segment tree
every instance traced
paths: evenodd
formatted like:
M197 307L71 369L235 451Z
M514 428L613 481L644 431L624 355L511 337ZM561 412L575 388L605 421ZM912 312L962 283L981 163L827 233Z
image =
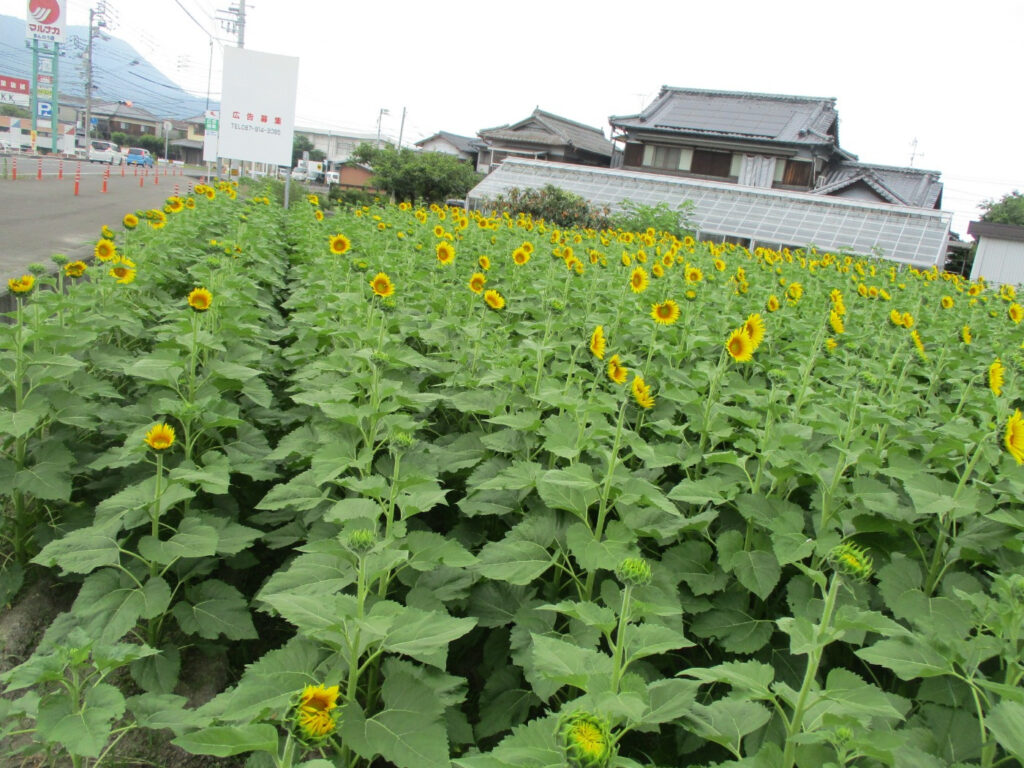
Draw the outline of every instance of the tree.
M1011 193L1003 195L998 201L990 199L983 202L979 206L984 212L981 221L1024 226L1024 195L1016 190Z
M300 134L295 134L293 140L292 167L296 167L304 152L309 152L309 159L313 161L322 161L326 159L326 155L324 151L315 148L314 144L307 136Z
M454 156L436 152L418 152L405 148L398 150L391 146L380 148L364 143L357 148L352 156L355 161L370 166L373 171L372 185L390 193L397 200L409 201L440 202L450 198L463 198L479 181L481 177L471 166Z
M14 104L2 104L0 107L0 115L19 118L30 118L31 114L29 110Z

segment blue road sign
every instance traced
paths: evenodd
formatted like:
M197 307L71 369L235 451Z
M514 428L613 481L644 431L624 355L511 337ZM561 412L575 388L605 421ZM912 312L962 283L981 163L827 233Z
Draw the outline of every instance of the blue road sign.
M52 117L52 103L48 102L40 101L38 104L38 116L46 118Z

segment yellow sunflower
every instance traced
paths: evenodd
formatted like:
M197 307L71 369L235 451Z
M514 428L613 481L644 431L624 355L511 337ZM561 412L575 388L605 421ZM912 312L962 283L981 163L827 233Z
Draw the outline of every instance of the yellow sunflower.
M1010 417L1008 421L1004 437L1004 443L1007 449L1019 465L1024 463L1024 418L1018 408L1014 412Z
M679 306L675 301L668 299L666 301L652 305L651 314L652 319L657 323L661 325L670 325L676 322L680 316L680 310Z
M30 291L34 285L35 279L33 275L29 274L25 274L17 278L12 278L8 280L8 284L9 290L13 293L26 293Z
M589 348L592 354L599 360L603 360L606 349L606 340L602 324L595 327L590 339Z
M83 275L87 268L87 265L81 261L75 261L69 263L64 266L65 275L69 277L79 277Z
M615 384L624 384L628 376L628 369L622 365L619 355L615 354L608 360L607 373L608 376Z
M132 213L127 213L123 218L122 223L125 229L134 229L138 226L139 220L137 216Z
M485 255L481 255L478 259L478 264L481 269L485 271L489 270L490 266L490 262L489 257Z
M124 264L118 263L109 270L109 275L116 278L116 281L120 284L128 284L134 281L136 274L136 270Z
M94 247L94 255L97 260L104 262L113 260L117 255L115 243L108 239L104 238L99 240Z
M1008 312L1008 316L1015 324L1019 324L1024 317L1024 307L1014 302L1009 304L1007 311Z
M192 290L187 298L189 306L195 311L200 312L208 310L212 304L212 293L205 288L200 287Z
M445 240L436 245L436 255L438 262L442 265L450 265L454 261L455 255L455 250L453 246Z
M754 313L748 317L744 324L743 329L751 340L752 346L751 352L753 353L761 344L765 335L765 324L763 319L759 313Z
M642 409L649 409L653 407L655 403L654 399L651 393L650 387L646 384L641 376L635 375L631 385L631 391L635 401Z
M752 359L754 346L752 340L743 326L732 331L726 342L725 347L731 357L738 362L746 362Z
M165 450L171 447L175 440L175 432L172 426L165 423L160 423L152 426L147 432L144 438L144 442L153 449L159 451Z
M964 325L961 330L961 339L965 345L970 345L973 340L972 334L969 325Z
M389 276L385 273L379 271L370 283L373 293L377 296L384 298L392 296L394 292L394 286Z
M336 724L335 720L331 713L337 706L337 700L339 693L339 686L326 687L320 684L315 686L307 685L301 693L295 709L295 721L301 736L308 741L320 741L334 731Z
M329 237L329 247L331 252L336 255L343 255L350 249L351 245L349 238L340 233Z
M952 297L948 295L946 295L941 298L940 305L942 309L951 309L954 305L954 301Z
M630 281L630 286L632 291L638 294L644 291L648 286L649 282L649 278L645 269L641 267L637 267L632 270Z
M518 266L523 266L530 260L531 254L523 248L522 247L515 249L512 256L514 263Z
M908 312L904 312L901 317L901 323L904 328L911 329L915 322L915 320L912 314Z
M794 303L798 302L801 298L803 294L803 287L801 283L793 282L787 287L786 294L788 300Z
M318 221L323 221L324 217L324 214L322 210L318 209L314 211L314 218Z
M685 269L685 279L687 283L694 284L701 282L703 279L703 272L698 268L688 264Z
M468 282L468 286L470 290L477 294L482 294L486 282L486 278L484 274L478 272L473 274Z
M837 334L845 334L845 327L841 315L834 310L830 311L829 321L833 331Z
M484 301L492 310L502 310L505 306L505 299L497 290L487 290L484 294Z
M990 389L997 397L1001 395L1005 377L1005 369L999 358L997 358L990 366L988 370L988 380Z
M768 312L773 312L777 311L780 307L780 301L777 296L773 295L770 295L766 303L766 308Z

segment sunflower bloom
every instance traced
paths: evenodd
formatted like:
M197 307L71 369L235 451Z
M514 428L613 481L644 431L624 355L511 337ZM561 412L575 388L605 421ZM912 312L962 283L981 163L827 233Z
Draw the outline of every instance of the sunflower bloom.
M788 300L793 303L797 302L802 298L803 292L803 287L801 283L793 282L787 287L786 294Z
M752 346L751 352L753 353L761 344L765 335L765 326L764 321L759 313L754 313L748 317L744 324L743 329L747 334L751 340Z
M483 292L486 281L486 276L479 272L473 274L468 282L468 286L470 290L477 294L481 294Z
M453 246L445 240L436 245L436 258L441 265L449 265L453 263L455 256L455 250Z
M726 349L731 357L738 362L749 362L752 358L754 346L752 340L743 326L732 331L725 345Z
M123 216L122 223L125 229L134 229L138 226L139 222L138 217L132 213L128 213Z
M609 360L607 370L608 376L615 384L624 384L628 376L628 369L622 365L619 355L615 354Z
M954 305L954 299L950 296L946 295L941 298L940 305L942 309L951 309Z
M904 312L901 317L901 323L904 328L911 329L915 322L913 315L908 312Z
M35 279L33 275L29 274L25 274L17 278L8 279L8 284L9 290L13 293L26 293L30 291L34 285Z
M481 269L485 271L490 270L490 262L489 257L485 255L481 255L478 259L478 264Z
M655 402L649 387L641 376L635 375L631 385L631 391L635 401L643 409L651 409Z
M1024 418L1018 408L1014 412L1010 417L1008 421L1004 438L1004 443L1007 449L1019 465L1024 463Z
M780 301L777 296L773 294L774 295L770 295L766 303L766 308L768 312L776 312L780 307Z
M320 741L334 731L336 724L335 720L331 713L337 706L337 700L339 692L339 686L326 687L322 685L307 685L300 695L299 700L295 708L295 721L301 736L308 741Z
M323 210L317 209L314 213L314 217L318 222L323 221L324 217Z
M565 754L566 764L572 768L605 768L610 762L615 753L615 747L607 722L589 713L580 712L571 716L565 723L562 730L563 749Z
M190 293L187 298L189 306L195 311L200 312L208 310L212 304L212 293L205 288L195 288Z
M343 255L350 249L351 245L350 239L343 234L339 233L329 237L329 247L332 254L339 255Z
M927 361L928 359L920 333L915 329L911 331L911 337L919 355L923 360Z
M380 272L374 277L370 283L373 293L377 296L384 298L390 297L394 292L394 286L390 278L386 273Z
M484 294L484 301L492 310L500 310L504 308L506 303L504 297L496 290L487 290Z
M659 263L654 263L651 270L652 275L656 278L661 278L664 274L664 270L663 266Z
M113 260L117 256L115 243L108 239L99 239L94 248L94 255L97 260L104 262Z
M76 261L68 263L64 267L65 275L69 277L81 277L87 269L87 265L81 261Z
M840 335L845 333L845 326L839 313L834 310L830 310L829 322L834 332Z
M969 325L964 325L961 331L961 339L965 345L970 345L973 340L971 330Z
M531 254L523 248L521 247L514 250L513 255L512 254L513 262L518 266L523 266L530 260Z
M1015 303L1010 303L1007 310L1008 316L1015 324L1019 324L1024 317L1024 307L1014 302Z
M649 281L648 273L646 271L643 267L636 267L632 272L630 279L630 285L633 292L638 294L643 292L648 287Z
M119 284L128 284L134 281L136 274L136 270L124 264L119 263L109 270L109 275L115 278Z
M685 279L687 283L694 284L701 282L703 279L703 272L698 268L688 264L685 269Z
M675 301L668 299L666 301L652 305L650 316L657 323L661 325L670 325L676 322L680 316L680 310L679 306Z
M997 358L990 366L988 370L988 377L989 387L995 396L1001 396L1005 377L1005 369L999 358Z
M160 423L152 426L147 432L144 438L144 442L151 448L157 451L162 451L171 447L175 440L175 432L172 426L165 423Z
M894 309L890 311L889 318L890 322L894 325L899 327L903 325L902 314L898 310Z
M599 360L603 360L606 349L606 340L602 324L595 327L590 339L589 348L592 354Z

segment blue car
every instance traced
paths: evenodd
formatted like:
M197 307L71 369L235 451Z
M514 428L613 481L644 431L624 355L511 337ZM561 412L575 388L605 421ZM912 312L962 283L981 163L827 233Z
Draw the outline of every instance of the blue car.
M147 149L133 147L128 149L125 159L125 165L139 165L149 167L154 167L154 158Z

